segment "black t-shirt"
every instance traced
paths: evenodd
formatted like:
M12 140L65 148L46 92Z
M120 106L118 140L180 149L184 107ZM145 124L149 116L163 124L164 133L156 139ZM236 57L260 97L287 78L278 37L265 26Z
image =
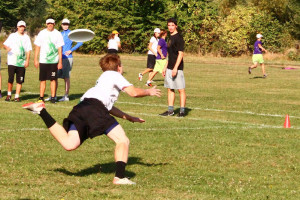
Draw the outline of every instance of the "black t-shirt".
M174 67L176 63L177 59L179 53L177 52L182 51L183 53L184 49L184 41L182 36L178 33L174 34L176 35L171 35L169 40L168 43L168 55L169 57L168 64L167 68L172 70ZM183 58L178 68L178 70L183 70Z

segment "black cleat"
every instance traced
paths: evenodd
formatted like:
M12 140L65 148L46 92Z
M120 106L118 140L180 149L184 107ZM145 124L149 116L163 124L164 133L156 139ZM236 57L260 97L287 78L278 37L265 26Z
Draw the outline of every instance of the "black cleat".
M7 95L6 99L4 100L6 101L10 101L11 99L11 95Z
M183 112L179 112L177 115L177 117L184 117L185 115L185 113Z
M55 97L51 97L50 102L55 104L56 102L56 98Z
M165 112L158 115L162 116L173 116L174 115L174 111L165 111Z

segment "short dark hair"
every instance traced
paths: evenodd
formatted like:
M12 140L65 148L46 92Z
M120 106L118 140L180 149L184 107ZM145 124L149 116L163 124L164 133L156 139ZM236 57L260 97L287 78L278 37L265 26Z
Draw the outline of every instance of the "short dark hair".
M104 72L107 71L118 71L118 67L122 65L121 64L120 57L116 54L108 54L106 55L100 59L99 63L101 68Z
M167 23L171 23L171 22L175 24L177 27L177 20L174 18L169 18L167 21Z

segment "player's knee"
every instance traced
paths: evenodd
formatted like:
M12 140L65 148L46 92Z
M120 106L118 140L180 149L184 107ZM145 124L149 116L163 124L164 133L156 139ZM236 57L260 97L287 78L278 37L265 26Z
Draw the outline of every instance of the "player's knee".
M77 149L78 145L73 144L69 143L67 143L63 145L63 148L67 151L71 151Z
M129 146L130 142L128 138L129 137L125 137L123 138L119 140L118 140L117 144L123 144L127 146Z

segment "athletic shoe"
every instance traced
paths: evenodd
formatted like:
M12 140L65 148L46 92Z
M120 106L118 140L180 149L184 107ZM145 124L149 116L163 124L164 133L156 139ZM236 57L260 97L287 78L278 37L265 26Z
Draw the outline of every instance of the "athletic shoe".
M40 114L40 112L44 107L45 109L45 105L44 102L34 103L31 102L31 103L24 104L22 107L30 111L35 114Z
M44 102L45 102L44 97L39 97L38 101L37 102L37 103Z
M179 112L177 115L177 117L184 117L185 115L185 113L183 112Z
M21 101L20 98L14 98L15 103L16 102L20 102Z
M248 73L251 74L251 67L248 68Z
M148 80L145 85L151 87L153 86L150 80L150 83Z
M139 73L138 75L139 81L142 81L143 76L142 73Z
M47 98L43 101L50 101L51 100L51 96ZM55 95L55 98L54 96L56 102L57 98Z
M114 177L113 184L120 185L135 185L136 183L132 181L131 181L127 178L123 178L121 179L117 177Z
M158 115L162 116L173 116L174 115L174 111L165 111L165 112Z
M263 78L266 78L267 76L267 74L265 74L264 73Z
M56 99L58 98L55 97L51 97L50 102L55 104L56 103Z
M2 98L2 94L0 92L0 98Z
M10 101L11 99L11 95L7 95L6 99L4 100L6 101Z
M59 98L59 102L68 101L69 101L69 97L67 96L63 96L60 100Z

